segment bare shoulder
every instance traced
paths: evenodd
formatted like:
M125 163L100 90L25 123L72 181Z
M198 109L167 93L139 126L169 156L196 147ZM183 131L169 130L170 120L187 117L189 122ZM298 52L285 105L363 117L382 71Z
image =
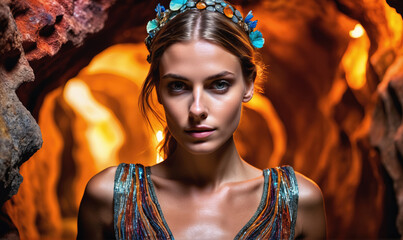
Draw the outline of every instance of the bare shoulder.
M322 192L318 185L313 181L300 173L296 172L295 173L297 179L299 192L299 207L301 206L302 207L306 206L306 207L318 205L322 205L323 203L323 199Z
M327 235L326 224L326 219L325 215L324 202L322 192L318 185L310 179L300 173L296 172L296 176L298 184L299 192L298 209L297 214L296 233L296 237L303 239L325 239Z
M113 200L113 196L114 180L115 174L117 167L116 166L107 168L94 176L93 176L87 184L84 195L98 201L104 202L109 200Z
M77 239L103 239L113 237L113 200L114 178L117 167L110 167L97 174L93 177L90 180L87 184L79 209L78 224L78 232Z

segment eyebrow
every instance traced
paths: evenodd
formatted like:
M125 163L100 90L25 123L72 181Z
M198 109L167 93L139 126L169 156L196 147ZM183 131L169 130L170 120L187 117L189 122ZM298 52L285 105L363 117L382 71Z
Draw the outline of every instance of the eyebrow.
M235 76L234 75L232 72L227 71L223 71L219 73L214 75L209 76L206 80L210 80L220 78L225 77L229 75ZM169 73L161 77L161 79L170 79L185 80L189 80L185 77L177 74Z

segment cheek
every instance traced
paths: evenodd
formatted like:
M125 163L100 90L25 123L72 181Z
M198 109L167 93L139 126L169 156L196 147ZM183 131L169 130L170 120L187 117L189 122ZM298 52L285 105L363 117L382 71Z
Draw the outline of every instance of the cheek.
M180 102L176 101L176 102L165 101L163 105L164 107L165 117L167 122L168 128L172 129L176 127L178 125L184 124L183 121L186 121L188 114L186 110L186 107L181 105Z
M241 115L242 108L242 104L237 104L228 115L227 121L230 126L232 126L232 127L231 131L235 131L239 123Z
M227 126L229 131L235 131L238 125L240 119L242 107L242 102L238 97L234 97L226 101L224 101L220 104L216 104L214 110L216 116L214 117L219 121L220 121L223 126Z

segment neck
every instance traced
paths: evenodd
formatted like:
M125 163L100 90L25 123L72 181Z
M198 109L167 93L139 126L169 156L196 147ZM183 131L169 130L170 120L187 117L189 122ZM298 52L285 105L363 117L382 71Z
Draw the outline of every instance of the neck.
M165 160L164 164L167 168L167 177L191 185L204 188L215 189L226 183L246 180L250 178L250 166L242 160L237 151L233 138L231 137L226 143L214 152L207 154L193 154L178 146L174 153Z

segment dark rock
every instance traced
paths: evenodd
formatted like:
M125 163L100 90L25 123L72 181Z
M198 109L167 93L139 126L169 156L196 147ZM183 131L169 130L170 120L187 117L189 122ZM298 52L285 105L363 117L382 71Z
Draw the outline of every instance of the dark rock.
M0 154L0 203L1 205L12 196L16 194L22 181L22 177L19 173L19 168L23 162L29 159L40 147L42 143L40 130L33 117L22 104L16 95L15 91L22 82L34 81L34 74L27 61L22 50L21 42L21 38L15 24L8 6L0 3L0 22L8 22L2 25L7 28L1 30L0 49L1 53L0 76Z
M399 208L398 215L396 222L399 232L403 235L403 125L402 121L403 91L403 56L399 56L396 60L394 64L390 66L389 70L386 72L385 77L378 87L378 100L374 111L373 120L370 133L371 144L375 146L379 149L383 165L393 181L395 194L397 202Z

